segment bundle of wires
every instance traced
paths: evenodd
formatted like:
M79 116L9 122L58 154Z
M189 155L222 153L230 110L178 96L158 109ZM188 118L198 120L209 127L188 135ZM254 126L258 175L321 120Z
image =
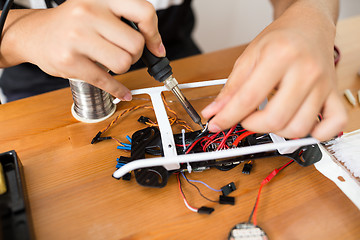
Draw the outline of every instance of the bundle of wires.
M117 121L126 114L139 109L149 109L153 110L153 107L150 105L138 105L125 110L115 117L105 128L98 132L91 142L93 144L97 142L102 140L111 139L115 140L118 144L119 146L123 146L126 147L126 144L121 143L121 142L114 137L101 137L101 135L105 133L107 131L113 126L114 126ZM171 126L175 124L178 124L183 127L187 130L189 131L193 131L193 129L187 123L187 122L179 118L175 111L171 109L169 105L167 103L164 95L163 93L161 94L164 104L169 112L174 116L168 116L169 121ZM147 118L148 119L144 123L150 127L157 126L158 126L158 123Z
M206 152L227 149L237 147L242 140L251 135L256 133L244 129L238 124L226 131L220 131L215 133L211 133L207 131L202 133L197 137L189 144L188 144L184 150L185 154L189 154L193 150L195 146L200 146L201 151Z
M208 201L213 203L217 203L220 201L213 200L205 196L204 195L200 190L193 182L200 183L202 184L213 191L217 192L221 192L223 190L213 188L211 187L207 184L203 182L198 180L194 180L188 179L184 173L182 171L181 173L176 173L177 177L178 185L180 193L183 199L185 205L190 211L200 213L211 214L214 210L213 208L202 206L204 207L198 208L194 207L190 205L186 198L186 197L182 188L182 184L180 178L180 174L181 174L186 181L195 188L196 188L201 197L202 197Z

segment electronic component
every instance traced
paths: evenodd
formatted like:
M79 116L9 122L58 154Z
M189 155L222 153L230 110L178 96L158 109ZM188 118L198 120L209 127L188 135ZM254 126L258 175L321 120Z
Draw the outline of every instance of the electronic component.
M219 202L220 204L235 205L235 198L233 197L231 197L223 195L219 195Z
M266 234L259 226L255 226L254 224L250 223L240 223L236 225L231 229L231 230L228 237L229 240L258 240L267 240L268 238Z
M273 150L266 152L261 152L233 157L223 158L219 160L195 161L191 161L187 160L180 164L179 168L169 171L162 165L149 166L142 168L125 170L132 162L118 169L113 175L113 177L119 179L121 176L114 174L120 171L125 173L134 170L136 180L140 185L150 187L164 187L169 177L173 171L186 170L190 167L194 171L211 167L224 168L229 167L233 167L244 161L248 161L263 158L280 156L287 157L296 161L303 166L307 166L321 159L321 152L316 145L307 145L299 148L290 154L281 154L277 151ZM200 152L208 151L216 153L217 149L226 149L233 145L234 140L238 142L238 148L250 146L263 145L271 141L269 134L247 133L238 123L237 125L228 130L217 133L210 133L206 131L196 131L183 134L175 134L174 137L177 153L179 155L189 154ZM131 161L145 158L145 153L153 155L163 155L163 147L159 129L156 127L148 127L134 133L132 137L131 150ZM225 192L224 196L237 188L231 189L231 184ZM212 143L216 144L216 149L208 148ZM183 135L185 135L185 142L186 148L184 154ZM154 158L145 161L149 164ZM238 141L239 137L242 141Z
M236 186L235 186L234 182L232 182L226 185L221 188L223 195L226 196L230 194L232 192L236 190Z
M250 172L253 166L252 161L248 161L250 162L245 163L243 167L242 172L244 174L250 174Z
M204 206L200 208L196 211L200 214L208 214L208 215L212 213L214 210L214 208L206 207Z
M149 123L150 118L142 116L141 115L137 121L144 124Z
M101 137L102 132L100 130L93 139L92 138L91 144L94 144L104 140L108 140L113 138L110 137Z

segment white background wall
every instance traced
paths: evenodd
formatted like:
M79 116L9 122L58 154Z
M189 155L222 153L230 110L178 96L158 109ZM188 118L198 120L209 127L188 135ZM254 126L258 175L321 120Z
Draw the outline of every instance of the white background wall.
M272 7L269 0L219 0L215 1L207 0L194 0L193 5L197 19L196 28L194 34L194 38L204 52L208 52L217 50L246 43L250 41L264 28L272 21ZM360 0L342 0L340 3L340 19L356 15L360 15Z

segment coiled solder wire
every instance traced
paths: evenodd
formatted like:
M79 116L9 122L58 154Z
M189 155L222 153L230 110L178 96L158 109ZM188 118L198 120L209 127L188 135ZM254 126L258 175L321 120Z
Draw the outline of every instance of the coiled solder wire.
M73 109L80 119L81 120L94 120L103 119L112 115L115 110L116 106L112 102L113 98L110 94L90 84L80 80L69 79L70 86L74 103ZM75 118L79 119L75 116Z

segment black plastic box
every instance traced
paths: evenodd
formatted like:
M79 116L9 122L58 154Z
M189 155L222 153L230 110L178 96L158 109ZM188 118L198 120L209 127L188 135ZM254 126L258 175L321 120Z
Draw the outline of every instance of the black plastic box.
M0 239L13 240L21 240L34 239L31 220L30 211L27 198L24 179L22 170L22 166L15 151L11 151L0 154L0 163L2 166L7 190L4 194L0 195Z

